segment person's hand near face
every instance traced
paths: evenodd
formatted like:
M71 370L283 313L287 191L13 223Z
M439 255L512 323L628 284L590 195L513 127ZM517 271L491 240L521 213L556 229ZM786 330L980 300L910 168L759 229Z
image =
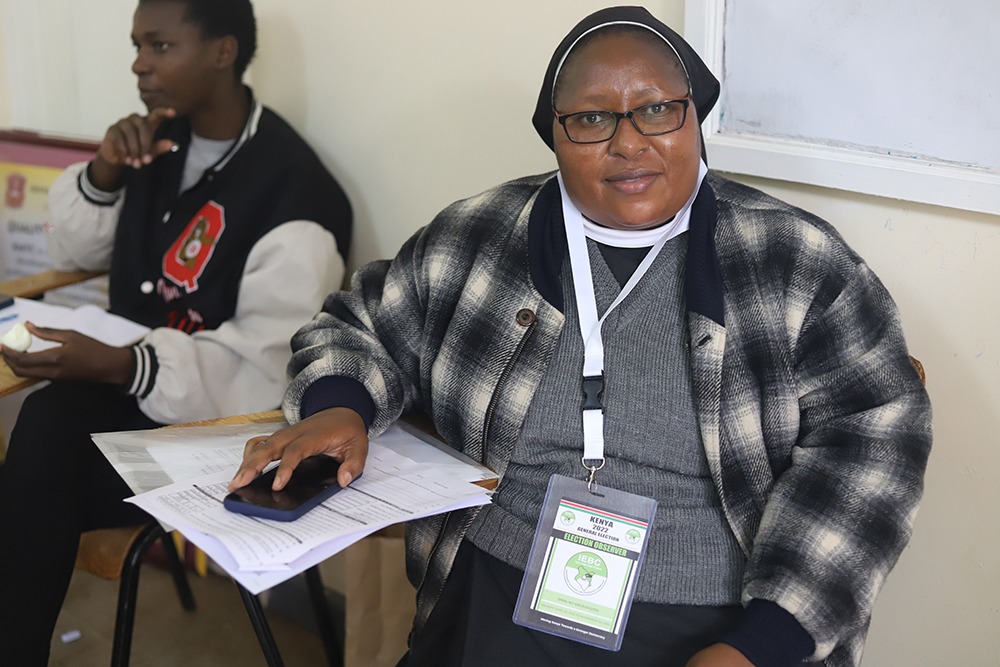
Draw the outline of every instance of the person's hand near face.
M137 52L132 68L137 77L140 96L149 113L145 116L133 114L114 123L107 131L89 172L92 183L101 190L112 191L121 186L123 170L128 167L139 169L175 147L168 139L155 140L156 130L164 120L178 116L188 116L195 134L210 139L225 139L227 132L219 132L220 127L241 127L247 104L220 104L220 96L242 90L239 82L232 79L232 66L240 48L234 37L206 38L197 24L185 20L185 4L178 2L148 2L139 5L134 15L132 40ZM216 113L217 108L231 109L231 118Z
M156 129L164 119L174 117L177 113L171 108L157 108L146 116L132 114L119 120L108 129L92 164L89 176L94 185L102 190L111 191L118 187L123 169L128 166L137 169L150 163L161 154L172 150L175 146L173 141L166 139L154 140Z

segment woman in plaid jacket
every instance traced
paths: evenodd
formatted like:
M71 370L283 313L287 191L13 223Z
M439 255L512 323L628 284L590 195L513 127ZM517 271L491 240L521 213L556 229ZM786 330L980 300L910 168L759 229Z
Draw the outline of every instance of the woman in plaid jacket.
M673 471L684 484L700 478L711 493L704 509L717 512L725 536L702 524L688 527L733 546L725 572L681 600L655 577L660 564L647 557L621 653L599 655L603 664L759 667L818 661L830 666L858 665L874 598L910 535L931 440L929 400L907 353L896 308L882 284L829 224L796 208L699 168L701 145L698 123L718 97L718 84L684 40L640 8L614 8L587 17L555 51L534 123L558 158L561 180L551 174L515 180L451 206L407 242L393 260L372 263L355 274L351 291L331 294L319 315L295 336L284 410L291 427L268 438L252 440L233 487L246 482L269 461L282 458L276 486L282 486L300 458L322 451L343 460L340 482L345 485L363 468L368 441L407 410L424 410L448 444L482 461L503 477L492 506L423 519L407 526L408 571L417 591L418 613L406 664L567 664L594 657L595 649L512 625L511 608L540 499L530 480L557 473L579 476L579 426L555 436L544 465L532 448L557 410L537 397L550 391L566 352L579 337L563 221L572 207L598 226L635 235L684 220L686 227L660 251L678 268L657 273L658 257L629 299L680 316L676 347L649 345L649 362L606 377L607 481L625 490L648 489L661 470L635 463L652 449L672 446L670 435L651 431L638 449L615 452L614 432L633 425L614 421L615 410L642 416L683 408L678 401L663 407L647 388L658 368L680 368L703 469ZM590 246L596 281L602 258L616 278L630 260L603 242ZM672 131L655 132L665 100L695 107ZM559 126L572 114L583 117L589 131L608 118L610 137L585 143L579 127ZM655 342L674 334L653 327L637 332ZM682 549L671 556L690 563L700 555ZM732 593L722 580L731 574L738 584Z

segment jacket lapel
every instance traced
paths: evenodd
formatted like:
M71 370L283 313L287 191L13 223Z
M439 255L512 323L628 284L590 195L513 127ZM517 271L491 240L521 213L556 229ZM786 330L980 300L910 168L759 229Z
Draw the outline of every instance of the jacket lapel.
M729 524L745 553L749 555L751 541L745 530L745 523L735 514L733 499L728 497L724 481L725 477L722 462L722 395L723 367L726 333L722 282L715 238L718 209L715 194L706 177L692 208L685 272L685 295L688 314L689 345L694 401L703 445L711 474Z
M745 554L749 555L750 545L741 522L734 515L725 489L722 465L722 431L721 427L723 359L726 341L726 328L700 313L688 310L689 346L693 396L703 446L714 485L720 497L722 506L731 529L739 542Z

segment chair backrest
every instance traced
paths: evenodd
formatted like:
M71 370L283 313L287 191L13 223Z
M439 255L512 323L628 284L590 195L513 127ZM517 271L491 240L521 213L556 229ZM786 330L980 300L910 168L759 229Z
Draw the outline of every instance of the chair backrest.
M926 386L926 376L924 368L922 363L916 358L911 355L910 360L912 364L917 372L924 385Z
M149 523L133 526L89 531L82 534L75 566L105 579L114 580L120 577L131 546Z

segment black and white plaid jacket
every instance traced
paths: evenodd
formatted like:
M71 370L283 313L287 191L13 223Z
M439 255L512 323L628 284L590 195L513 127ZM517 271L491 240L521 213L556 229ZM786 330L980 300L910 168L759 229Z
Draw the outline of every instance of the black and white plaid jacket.
M730 526L748 556L743 598L771 600L792 614L816 641L815 659L833 667L858 665L874 599L910 535L931 442L929 399L910 361L894 303L876 276L828 223L757 191L710 173L693 207L685 279L693 386L703 446ZM320 378L339 375L363 383L377 407L370 433L379 434L405 410L424 409L448 443L503 474L530 404L564 324L559 273L566 247L552 174L516 180L449 207L404 245L394 260L371 263L354 274L351 291L331 294L320 314L294 337L285 415L297 422L304 393ZM408 572L418 591L417 629L437 599L472 513L465 511L415 522L407 528Z

